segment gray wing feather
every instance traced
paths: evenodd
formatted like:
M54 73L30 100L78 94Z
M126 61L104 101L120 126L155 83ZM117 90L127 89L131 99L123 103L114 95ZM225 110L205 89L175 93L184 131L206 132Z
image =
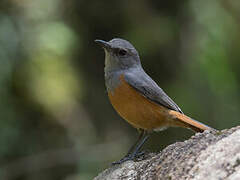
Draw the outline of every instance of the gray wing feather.
M169 97L167 95L149 76L145 73L143 69L138 69L136 70L129 72L131 73L127 73L124 75L124 79L134 88L138 91L144 96L154 102L173 110L183 113L182 111L174 101Z

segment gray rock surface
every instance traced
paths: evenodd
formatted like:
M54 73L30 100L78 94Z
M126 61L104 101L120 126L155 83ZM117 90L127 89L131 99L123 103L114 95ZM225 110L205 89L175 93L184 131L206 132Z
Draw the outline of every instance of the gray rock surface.
M202 133L198 133L191 137L190 139L183 142L178 142L168 146L158 154L151 153L136 161L128 161L119 165L113 166L99 174L94 180L151 180L159 179L160 180L236 180L240 180L240 126L234 128L223 130L219 132L212 132L206 131Z

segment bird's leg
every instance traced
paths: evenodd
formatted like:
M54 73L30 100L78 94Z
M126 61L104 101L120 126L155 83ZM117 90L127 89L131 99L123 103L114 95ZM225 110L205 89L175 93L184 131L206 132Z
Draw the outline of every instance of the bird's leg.
M143 134L141 138L138 142L137 144L130 154L127 155L131 158L129 159L134 159L134 158L143 154L143 152L140 152L140 150L143 145L149 137L150 135L147 131L143 131L144 134Z
M124 162L128 160L131 160L138 156L144 154L140 152L139 151L148 138L149 138L150 134L146 131L141 129L140 132L139 138L138 139L136 143L131 147L126 156L125 156L120 160L112 163L113 165L116 164L122 164L120 163Z
M128 152L125 157L130 155L134 150L143 137L145 132L144 131L143 129L139 129L139 135L137 141L132 145L128 151Z

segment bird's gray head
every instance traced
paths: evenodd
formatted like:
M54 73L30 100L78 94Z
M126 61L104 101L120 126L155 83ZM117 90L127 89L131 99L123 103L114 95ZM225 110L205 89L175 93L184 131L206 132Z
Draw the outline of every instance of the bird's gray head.
M102 40L94 40L104 48L105 54L105 72L121 70L130 68L135 67L141 66L141 65L138 53L136 49L134 48L132 44L127 41L123 39L117 38L115 38L107 42Z

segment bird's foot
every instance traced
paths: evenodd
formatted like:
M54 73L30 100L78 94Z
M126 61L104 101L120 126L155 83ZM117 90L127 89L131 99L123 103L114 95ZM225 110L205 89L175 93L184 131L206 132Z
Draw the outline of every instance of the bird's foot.
M145 151L143 151L139 152L130 154L128 154L118 161L113 162L112 165L115 165L120 164L124 162L129 160L133 160L142 156L145 154Z

